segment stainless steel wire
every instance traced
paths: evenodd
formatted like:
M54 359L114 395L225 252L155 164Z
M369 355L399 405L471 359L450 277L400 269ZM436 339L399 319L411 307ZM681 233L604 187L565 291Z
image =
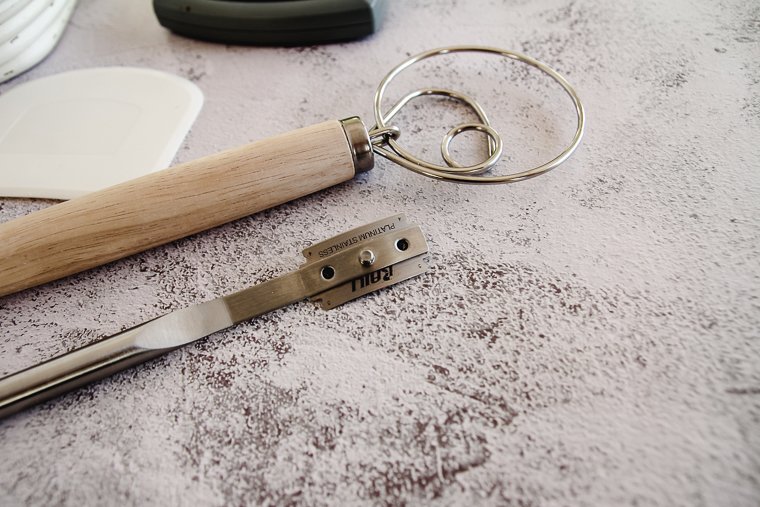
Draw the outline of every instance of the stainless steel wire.
M577 93L564 77L544 63L519 53L487 46L450 46L427 51L411 57L394 68L384 77L377 89L374 98L375 125L369 130L374 152L414 172L436 179L453 182L477 184L496 184L517 182L537 176L557 167L567 159L579 145L583 135L585 123L585 112ZM570 143L561 153L545 163L529 169L505 175L481 176L495 166L502 156L503 146L501 137L491 126L484 110L476 100L462 93L438 88L423 88L407 94L385 113L381 110L385 92L389 85L402 71L423 60L440 55L465 52L495 54L536 67L559 83L572 100L577 116L576 131ZM417 97L430 95L444 96L462 102L471 108L480 119L480 123L469 123L460 125L450 130L443 139L441 145L442 156L447 165L436 164L420 159L403 148L398 141L401 132L399 128L389 124L399 111L409 102ZM488 158L477 164L464 167L453 160L449 151L450 142L462 132L474 130L485 133L488 139Z

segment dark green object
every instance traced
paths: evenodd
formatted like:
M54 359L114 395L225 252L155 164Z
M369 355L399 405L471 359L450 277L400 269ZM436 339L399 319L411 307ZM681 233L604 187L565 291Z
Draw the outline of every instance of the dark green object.
M296 46L353 40L374 33L378 28L385 0L295 0L273 1L238 0L153 0L153 7L161 25L178 34L203 40L233 44Z

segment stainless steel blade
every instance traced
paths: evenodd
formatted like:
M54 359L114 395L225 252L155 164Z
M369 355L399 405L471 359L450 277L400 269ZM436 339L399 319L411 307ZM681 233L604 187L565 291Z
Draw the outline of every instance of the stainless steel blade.
M404 214L397 214L353 229L344 233L316 244L304 250L303 255L307 260L307 264L326 258L345 249L358 245L363 242L400 228L410 226Z
M364 274L344 284L319 294L310 298L311 301L319 302L322 309L329 310L347 302L372 292L406 280L425 272L429 267L428 260L423 256L418 256L405 261Z

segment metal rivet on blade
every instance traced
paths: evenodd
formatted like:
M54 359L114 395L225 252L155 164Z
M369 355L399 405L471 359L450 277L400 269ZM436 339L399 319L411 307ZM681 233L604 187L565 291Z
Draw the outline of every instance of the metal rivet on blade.
M374 253L369 250L363 250L359 255L359 261L362 266L367 267L371 266L374 263L376 258Z

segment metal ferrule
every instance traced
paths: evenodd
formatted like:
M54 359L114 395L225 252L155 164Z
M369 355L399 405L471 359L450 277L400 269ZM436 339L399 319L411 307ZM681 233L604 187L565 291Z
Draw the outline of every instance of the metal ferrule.
M360 173L368 171L374 167L374 155L370 139L367 128L359 117L352 117L340 120L350 148L356 173Z

